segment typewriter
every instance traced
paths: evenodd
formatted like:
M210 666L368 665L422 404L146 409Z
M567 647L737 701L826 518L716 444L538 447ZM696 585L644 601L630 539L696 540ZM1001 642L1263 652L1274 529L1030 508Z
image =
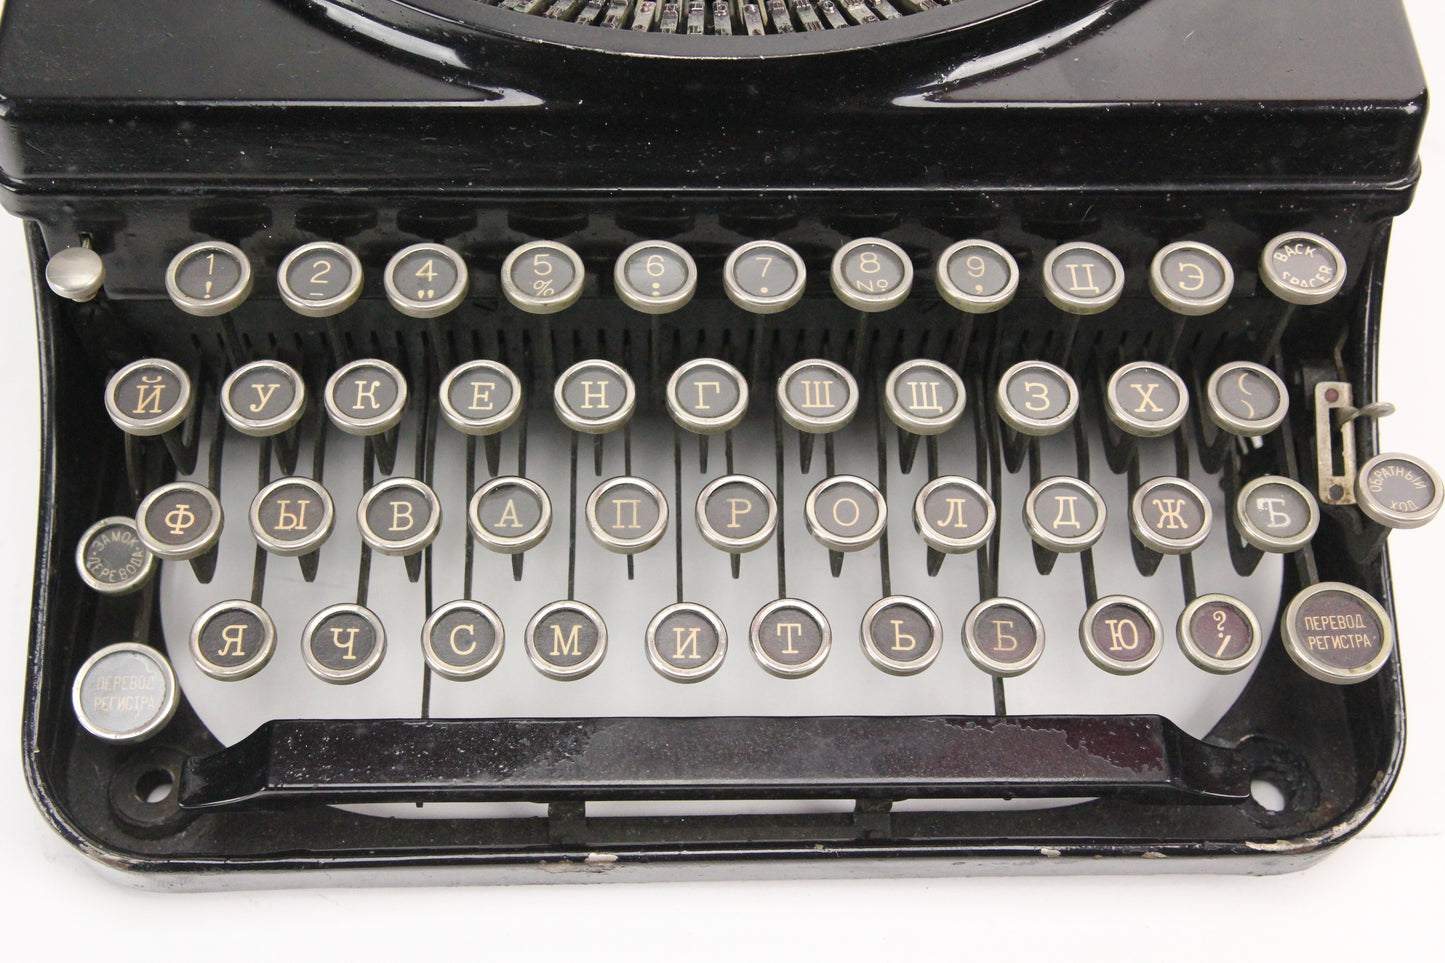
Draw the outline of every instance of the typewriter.
M1112 866L1278 871L1306 866L1355 833L1383 804L1403 761L1404 709L1385 537L1433 518L1445 487L1424 459L1377 449L1375 355L1391 222L1412 200L1426 94L1403 11L1396 2L1201 0L159 0L146 6L10 0L0 24L2 202L26 223L42 345L43 477L23 740L30 791L55 829L93 859L156 885L228 885L243 880L523 880L569 870L613 878L782 873L1039 872Z

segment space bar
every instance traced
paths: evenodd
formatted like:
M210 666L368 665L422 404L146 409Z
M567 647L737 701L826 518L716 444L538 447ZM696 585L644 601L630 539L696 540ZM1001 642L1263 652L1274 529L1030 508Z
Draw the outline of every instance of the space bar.
M186 761L180 782L179 804L186 809L383 802L804 798L1068 797L1122 794L1160 801L1237 802L1249 796L1250 773L1240 753L1200 742L1157 715L1076 716L736 717L389 720L285 720L268 722L233 747Z

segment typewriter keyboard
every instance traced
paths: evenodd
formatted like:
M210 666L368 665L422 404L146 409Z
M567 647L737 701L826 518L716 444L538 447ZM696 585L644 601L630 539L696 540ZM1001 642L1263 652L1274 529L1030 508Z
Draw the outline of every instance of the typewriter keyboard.
M1323 513L1352 517L1360 552L1377 551L1388 529L1423 524L1441 505L1441 480L1419 460L1391 453L1354 467L1350 425L1380 410L1352 407L1349 383L1275 370L1284 325L1332 297L1346 273L1343 255L1323 238L1297 232L1268 242L1258 272L1274 317L1236 344L1189 326L1223 306L1236 286L1230 261L1203 243L1170 244L1152 259L1149 336L1108 340L1086 324L1118 303L1126 269L1109 249L1080 241L1056 246L1029 278L1006 248L984 239L954 243L936 259L932 329L905 336L889 315L930 283L901 246L864 237L837 247L828 281L850 319L845 334L790 331L786 319L805 291L806 260L778 240L740 244L722 264L721 286L744 322L713 342L664 321L690 301L704 272L682 244L646 240L617 253L612 299L595 310L650 315L650 332L600 349L560 321L584 292L587 264L564 243L531 241L504 259L498 289L529 327L525 337L442 327L468 296L469 263L444 245L414 244L389 259L384 280L389 306L425 335L391 340L345 327L362 288L363 263L342 245L319 241L293 250L276 271L281 301L298 316L321 320L315 340L242 339L231 317L253 291L247 255L227 244L206 241L176 255L165 284L174 305L216 325L225 361L139 357L110 373L103 404L125 437L126 475L137 512L98 520L76 549L80 576L104 596L143 592L134 639L163 638L165 656L130 644L86 665L76 680L75 709L93 734L119 742L150 736L174 711L175 695L136 702L117 690L167 691L167 673L215 739L232 746L271 719L475 719L1156 714L1203 738L1238 698L1267 645L1283 645L1305 673L1340 685L1369 677L1389 659L1394 640L1386 611L1363 590L1319 578L1310 545ZM75 297L95 259L80 248L52 259L51 285ZM1028 289L1045 336L1007 338L1009 303ZM1280 439L1309 418L1316 423L1314 463ZM1286 565L1296 566L1301 592L1281 598Z

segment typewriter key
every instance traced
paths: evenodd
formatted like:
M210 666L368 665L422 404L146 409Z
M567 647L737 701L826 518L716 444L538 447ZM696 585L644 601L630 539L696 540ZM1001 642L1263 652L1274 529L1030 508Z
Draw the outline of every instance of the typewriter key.
M488 549L505 554L522 553L538 545L548 534L552 519L550 500L544 489L529 479L505 475L485 483L472 495L468 510L468 526L474 538Z
M1293 305L1317 305L1332 299L1340 290L1346 278L1346 262L1338 248L1325 238L1306 232L1289 232L1271 239L1265 246L1260 259L1260 276L1266 287L1276 296Z
M165 279L167 292L172 302L183 312L197 317L216 317L233 311L244 303L252 291L253 277L250 262L244 253L234 245L218 241L204 241L185 248L172 259L167 269Z
M489 606L470 600L456 600L440 606L426 619L421 632L421 641L424 658L433 671L446 678L456 681L468 681L481 677L496 665L503 652L505 636L502 621Z
M807 498L804 509L807 528L816 540L834 552L850 552L865 549L876 543L886 527L887 507L881 492L870 482L858 476L838 475L823 480L812 489Z
M1161 650L1162 629L1155 613L1143 601L1122 595L1103 597L1089 607L1080 623L1080 640L1085 653L1096 666L1114 674L1126 675L1141 672L1153 664Z
M1263 476L1250 481L1241 488L1235 500L1234 518L1239 536L1251 547L1262 552L1283 553L1297 551L1309 543L1318 528L1320 514L1317 502L1310 492L1296 481L1282 476Z
M850 423L858 406L858 386L852 375L841 366L822 359L808 359L797 363L788 368L778 380L777 398L781 415L788 424L801 432L800 445L800 468L805 474L810 468L814 436L838 431Z
M610 551L622 554L634 554L653 547L665 534L669 519L668 504L661 491L651 483L641 478L622 476L606 480L593 490L586 503L586 516L589 528L595 540Z
M658 673L671 680L686 683L701 681L713 675L722 664L727 650L727 631L719 617L705 606L692 603L676 603L661 610L650 622L646 631L647 659Z
M1012 598L993 598L981 602L971 609L964 620L962 633L965 649L971 661L979 668L992 676L1004 678L1020 675L1035 665L1043 653L1045 636L1043 624L1032 608Z
M860 238L849 242L836 252L831 265L830 282L835 295L848 306L864 312L884 311L897 306L905 300L910 292L914 274L911 260L905 252L895 244L880 238Z
M1024 503L1023 517L1026 528L1035 543L1052 552L1080 552L1093 546L1100 538L1106 525L1107 511L1103 498L1092 486L1076 478L1065 476L1055 476L1042 481L1032 489Z
M306 390L301 376L290 366L278 361L257 361L245 365L231 373L222 385L219 398L223 413L228 423L237 431L252 437L278 436L278 455L286 471L294 473L297 453L294 435L290 433L299 422L306 408Z
M798 678L811 674L826 660L831 646L831 629L825 615L810 603L796 599L778 599L764 605L755 616L750 627L751 649L757 661L767 672L782 678Z
M138 590L148 582L155 570L155 557L140 539L133 519L117 516L99 520L85 532L77 546L76 565L82 580L94 590L106 595L121 596Z
M409 478L393 478L376 485L364 494L358 506L357 517L363 541L375 551L383 555L413 557L432 542L440 526L442 515L441 503L430 487L417 480Z
M205 675L221 681L241 680L256 675L269 661L275 648L276 630L271 617L259 606L244 600L231 600L218 603L205 610L194 622L189 635L190 652L196 664Z
M157 557L168 560L191 560L200 582L208 582L214 569L214 553L224 522L221 503L209 489L196 483L183 481L168 484L154 490L141 502L136 515L137 532L143 544Z
M534 615L526 627L526 645L531 662L545 675L563 681L579 679L591 673L601 662L605 655L607 642L607 629L601 617L591 606L575 601L558 601L545 606Z
M1048 436L1064 430L1070 426L1079 408L1079 393L1074 379L1063 369L1044 361L1024 361L1009 367L1000 380L996 394L999 417L1013 430L1028 436Z
M942 647L942 628L937 616L931 608L919 600L905 596L891 596L875 602L864 614L860 628L860 639L865 655L875 666L890 674L903 676L920 673L933 663Z
M1019 273L1016 261L1003 247L985 240L971 239L955 243L940 254L935 274L935 284L941 297L958 310L971 314L991 313L1003 309L1012 299L1018 287Z
M1179 477L1157 477L1144 482L1135 492L1131 501L1130 526L1134 537L1151 550L1163 554L1184 554L1197 549L1206 539L1212 524L1212 510L1209 500L1195 485Z
M1439 513L1445 488L1438 473L1424 461L1409 455L1397 453L1381 453L1370 459L1358 471L1356 482L1356 500L1362 512L1375 523L1390 529L1412 529L1425 525Z
M1074 315L1088 315L1102 312L1116 305L1123 290L1125 272L1118 258L1104 247L1084 242L1073 242L1054 248L1046 257L1043 267L1044 292L1048 300L1061 310Z
M460 254L443 244L422 243L403 248L390 259L384 272L384 286L388 300L397 311L414 318L426 319L439 317L455 309L466 297L469 284L468 269Z
M1238 599L1221 593L1197 597L1185 607L1177 623L1177 634L1182 651L1197 666L1212 673L1223 674L1236 672L1252 663L1261 650L1264 640L1258 621L1250 608Z
M585 277L584 265L579 255L569 247L554 241L537 241L522 245L509 254L501 269L501 284L507 300L520 310L533 314L551 314L561 311L575 303L581 295Z
M737 306L755 314L770 314L780 312L794 305L801 299L806 284L806 271L802 258L789 246L773 241L755 241L740 246L731 253L724 267L724 283L726 294Z
M249 515L252 534L258 543L270 553L287 557L302 557L317 552L329 537L334 526L334 506L330 495L322 485L309 478L289 477L274 481L261 490L252 501Z
M1382 606L1369 594L1351 585L1335 582L1324 582L1305 588L1290 601L1280 621L1280 631L1287 652L1299 667L1315 679L1336 684L1350 684L1366 680L1376 674L1389 658L1394 645L1394 632L1390 618Z
M489 436L502 432L515 423L521 412L523 396L521 383L511 369L497 361L473 360L455 368L444 378L439 391L440 408L444 419L457 431L470 435Z
M1288 414L1289 396L1284 383L1274 371L1262 365L1245 361L1234 361L1221 366L1213 372L1206 386L1207 412L1211 421L1224 432L1243 437L1261 436L1274 430Z
M748 406L748 386L741 373L725 362L708 357L687 362L674 371L667 384L666 397L667 408L673 420L685 430L702 434L716 434L730 430L742 421Z
M308 622L303 632L302 654L308 669L322 681L335 684L353 684L370 676L380 664L386 652L386 633L380 619L364 606L346 603L333 605L322 610Z
M990 495L974 481L958 476L941 476L922 486L914 501L913 520L915 530L929 546L928 571L930 576L937 575L945 554L972 552L984 546L992 534L996 523L996 510Z
M125 433L139 437L152 437L167 434L181 427L192 409L193 400L190 379L183 369L168 360L153 358L136 361L124 367L109 378L105 396L105 405L112 421Z
M281 263L277 277L278 288L283 301L295 312L307 317L324 318L336 315L353 305L360 296L363 278L362 266L355 253L345 246L329 242L314 242L293 250Z
M653 240L640 242L629 247L618 257L614 269L614 284L619 296L629 307L647 314L664 314L677 310L689 302L695 293L697 284L697 269L694 260L683 248L669 242Z
M735 554L750 552L767 544L777 528L778 514L777 503L771 490L759 480L746 475L728 475L712 481L700 492L696 505L697 524L704 539L713 547Z
M1187 388L1177 374L1163 365L1143 361L1127 364L1116 370L1109 380L1106 392L1107 412L1110 420L1126 434L1138 437L1159 437L1169 434L1182 422L1188 411L1189 396Z
M114 744L130 744L146 740L164 728L174 715L178 705L176 680L169 663L159 651L138 643L124 642L105 647L88 658L77 673L72 691L72 704L78 720L85 729L98 738Z
M48 260L45 271L46 284L55 295L79 303L91 301L102 289L106 275L104 264L99 254L92 250L88 243L83 246L62 249Z
M379 435L395 427L402 420L408 396L407 382L399 370L387 362L377 359L363 359L349 363L331 375L327 383L324 397L328 414L335 425L348 434L359 436Z
M1209 245L1192 241L1181 241L1166 246L1157 252L1151 263L1149 285L1156 300L1172 313L1185 316L1204 316L1217 310L1225 304L1233 290L1234 278L1232 267L1221 253Z
M936 361L917 359L898 365L888 376L884 392L885 409L891 420L902 430L918 435L936 435L947 431L957 424L963 413L966 402L966 392L962 381L953 369Z
M586 360L570 366L556 381L554 389L554 406L560 420L573 430L590 434L603 434L621 427L628 421L635 407L636 391L632 378L619 366L605 360Z

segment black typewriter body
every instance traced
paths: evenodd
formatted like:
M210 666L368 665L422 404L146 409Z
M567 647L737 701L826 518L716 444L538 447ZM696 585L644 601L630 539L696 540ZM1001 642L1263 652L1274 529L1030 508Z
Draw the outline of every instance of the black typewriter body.
M953 365L968 388L968 413L938 444L946 463L986 487L1000 506L990 561L908 581L900 557L926 551L906 530L843 561L844 594L880 595L912 595L949 578L968 602L1012 594L998 559L1029 557L1017 486L1030 469L1008 457L993 394L1000 373L1023 359L1059 360L1079 384L1082 448L1101 432L1103 381L1126 361L1168 362L1197 393L1215 367L1238 358L1273 366L1290 392L1290 417L1261 443L1230 449L1242 472L1317 482L1316 385L1348 383L1358 406L1376 400L1375 359L1390 225L1411 203L1427 96L1403 11L1395 2L1203 0L963 0L836 29L782 31L762 13L758 35L721 36L673 31L610 29L467 0L220 0L129 5L10 0L0 23L0 156L6 209L27 220L41 341L44 469L22 748L31 793L56 830L100 863L163 887L298 876L364 881L528 880L568 870L618 879L696 875L1177 871L1279 872L1307 866L1359 830L1383 804L1403 761L1405 712L1399 650L1366 682L1332 686L1299 670L1271 624L1252 674L1209 727L1191 735L1156 711L1010 711L1013 679L991 680L956 654L923 673L969 673L973 701L827 702L790 707L786 688L749 661L747 620L728 615L729 659L769 685L762 712L678 683L702 708L637 713L625 676L651 675L637 632L610 630L608 660L624 662L586 714L488 713L487 677L461 684L435 678L415 649L418 629L462 564L479 601L546 579L559 600L577 583L622 587L586 601L619 626L678 600L726 606L728 572L683 556L699 482L725 473L718 441L701 473L694 439L672 429L661 394L671 372L690 358L721 358L748 376L753 400L739 434L739 469L779 488L782 536L740 563L767 572L767 591L741 608L828 581L829 552L800 550L799 435L779 419L773 383L795 361L822 357L853 371L862 400L837 457L895 499L924 483L925 456L902 473L896 432L879 411L883 380L897 364L919 357ZM97 595L76 574L75 546L96 519L134 515L141 497L176 474L161 445L128 443L99 403L115 370L146 357L168 359L193 375L202 480L218 433L217 386L241 362L278 358L298 370L314 397L300 427L300 476L320 451L350 445L372 476L372 448L325 426L319 393L330 372L351 358L384 358L404 373L413 393L393 474L429 479L438 443L462 450L435 404L440 379L468 359L495 359L517 372L525 398L521 424L501 434L501 474L548 464L557 565L531 560L517 584L466 539L461 499L445 501L456 550L425 549L413 620L388 626L388 660L407 664L410 709L366 713L361 683L333 719L292 706L224 737L184 673L176 716L148 742L114 746L90 736L72 711L71 684L89 656L112 642L139 641L186 660L161 601L185 567L124 598ZM631 564L590 544L580 502L604 476L622 473L621 440L608 435L605 473L553 415L553 379L585 358L614 362L638 382L635 442L672 506L671 526L628 581L589 582L594 566ZM1308 555L1256 573L1283 605L1312 581L1348 583L1391 607L1387 556L1350 505L1325 505ZM255 269L254 293L221 324L179 312L165 291L166 266L181 248L212 239L237 246ZM290 251L319 240L355 250L366 275L359 301L331 319L297 315L277 294L277 270ZM420 242L448 245L466 259L472 287L454 312L422 321L392 309L381 278L394 253ZM1259 278L1261 250L1289 230L1328 237L1350 268L1337 297L1289 314ZM1234 266L1233 295L1215 314L1174 319L1149 292L1150 258L1185 238L1212 246ZM968 315L947 304L930 283L939 253L962 238L989 239L1018 262L1018 295L999 312ZM833 253L853 238L886 238L911 257L915 282L902 305L865 317L828 289ZM631 244L654 239L677 243L697 262L697 295L677 312L649 316L618 300L612 262ZM731 251L755 239L789 244L808 268L802 300L765 321L730 301L721 279ZM514 307L497 279L510 251L543 239L578 252L587 274L576 304L544 317ZM1108 248L1124 265L1123 297L1102 313L1071 316L1047 300L1038 280L1052 249L1076 241ZM105 262L104 293L77 304L46 289L47 260L84 243ZM228 511L218 578L239 566L247 589L296 565L252 550L245 518ZM360 580L376 598L403 582L400 560L363 553ZM854 616L833 618L830 662L863 662ZM1194 418L1153 459L1198 458L1208 426ZM222 490L259 488L231 433ZM1126 553L1090 557L1099 595L1136 560ZM1076 472L1073 442L1044 450L1045 475ZM1051 624L1043 661L1080 645L1072 626ZM522 620L507 618L504 661L526 662ZM1077 591L1079 562L1065 554L1048 577ZM1358 465L1376 453L1365 419L1353 433ZM1194 481L1214 495L1223 476L1207 459ZM282 477L269 444L260 449L261 482ZM489 477L479 449L467 446L469 483ZM1281 790L1276 810L1250 796L1260 779ZM354 524L354 498L337 495L337 526ZM942 621L943 646L960 650L958 618ZM1176 610L1159 613L1173 658ZM823 476L821 448L801 493ZM439 710L444 689L475 688ZM1153 580L1178 580L1168 557Z

